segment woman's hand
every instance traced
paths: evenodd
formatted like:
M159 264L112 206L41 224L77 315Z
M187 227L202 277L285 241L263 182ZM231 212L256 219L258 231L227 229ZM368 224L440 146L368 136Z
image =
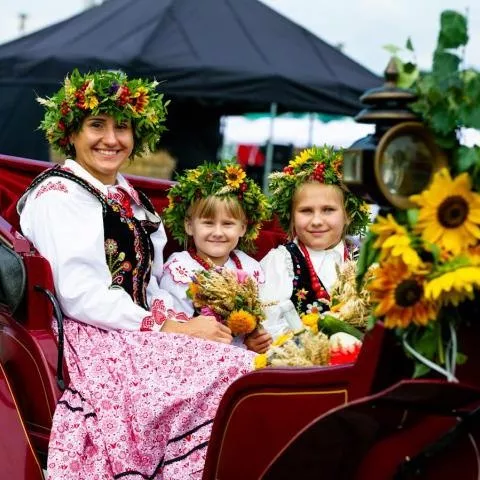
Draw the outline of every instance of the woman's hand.
M247 349L251 350L257 353L265 353L271 345L273 340L271 336L267 331L261 328L255 330L245 338L244 343L247 347Z
M232 340L231 330L227 327L217 321L214 317L210 316L200 315L201 316L194 317L187 322L182 323L172 320L166 320L161 330L168 333L180 333L217 342L230 344Z

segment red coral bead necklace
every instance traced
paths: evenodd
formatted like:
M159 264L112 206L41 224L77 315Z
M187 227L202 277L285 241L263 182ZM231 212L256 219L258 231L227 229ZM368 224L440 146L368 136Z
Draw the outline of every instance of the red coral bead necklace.
M206 270L210 270L212 267L212 265L208 263L208 262L198 255L197 251L193 248L190 248L187 250L191 257L198 263ZM236 254L233 250L230 254L230 257L238 270L242 270L242 265L240 260Z

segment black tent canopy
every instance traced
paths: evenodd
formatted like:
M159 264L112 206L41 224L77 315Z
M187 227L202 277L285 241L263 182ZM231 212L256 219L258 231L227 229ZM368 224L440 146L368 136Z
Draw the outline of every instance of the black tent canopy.
M0 151L11 145L10 137L22 130L29 136L38 124L40 112L34 101L34 94L47 95L56 90L64 76L75 67L83 71L105 68L121 69L132 75L154 77L163 82L161 87L167 97L184 106L194 102L222 115L255 111L267 111L274 102L280 111L311 111L345 115L356 114L360 108L358 97L367 89L380 84L380 79L338 50L256 0L109 0L76 16L27 36L0 46ZM5 153L26 154L11 151Z

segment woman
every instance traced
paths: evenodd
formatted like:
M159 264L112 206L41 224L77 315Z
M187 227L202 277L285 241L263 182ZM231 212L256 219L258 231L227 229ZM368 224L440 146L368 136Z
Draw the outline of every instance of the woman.
M155 274L162 271L162 254L166 239L163 225L148 199L134 189L118 172L124 162L157 143L166 116L162 96L155 92L156 83L129 79L120 72L103 71L84 75L75 70L59 91L51 98L39 100L47 110L41 125L50 143L71 158L62 166L48 170L35 179L18 204L22 230L51 265L57 295L65 315L65 356L71 380L55 411L49 448L48 477L57 479L136 478L193 478L201 476L211 425L221 396L232 380L251 369L253 354L229 345L232 339L229 329L208 316L189 319L174 311L172 298L159 288Z

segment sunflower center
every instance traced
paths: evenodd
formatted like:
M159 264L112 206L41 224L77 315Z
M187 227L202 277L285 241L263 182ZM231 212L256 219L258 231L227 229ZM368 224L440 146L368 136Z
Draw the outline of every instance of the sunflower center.
M422 296L423 292L423 287L415 280L411 279L407 279L398 284L395 290L395 301L398 306L404 307L408 307L412 306L418 302Z
M437 212L437 217L440 224L446 228L455 228L463 224L467 217L469 212L469 207L467 201L462 197L457 195L446 198L440 205Z

